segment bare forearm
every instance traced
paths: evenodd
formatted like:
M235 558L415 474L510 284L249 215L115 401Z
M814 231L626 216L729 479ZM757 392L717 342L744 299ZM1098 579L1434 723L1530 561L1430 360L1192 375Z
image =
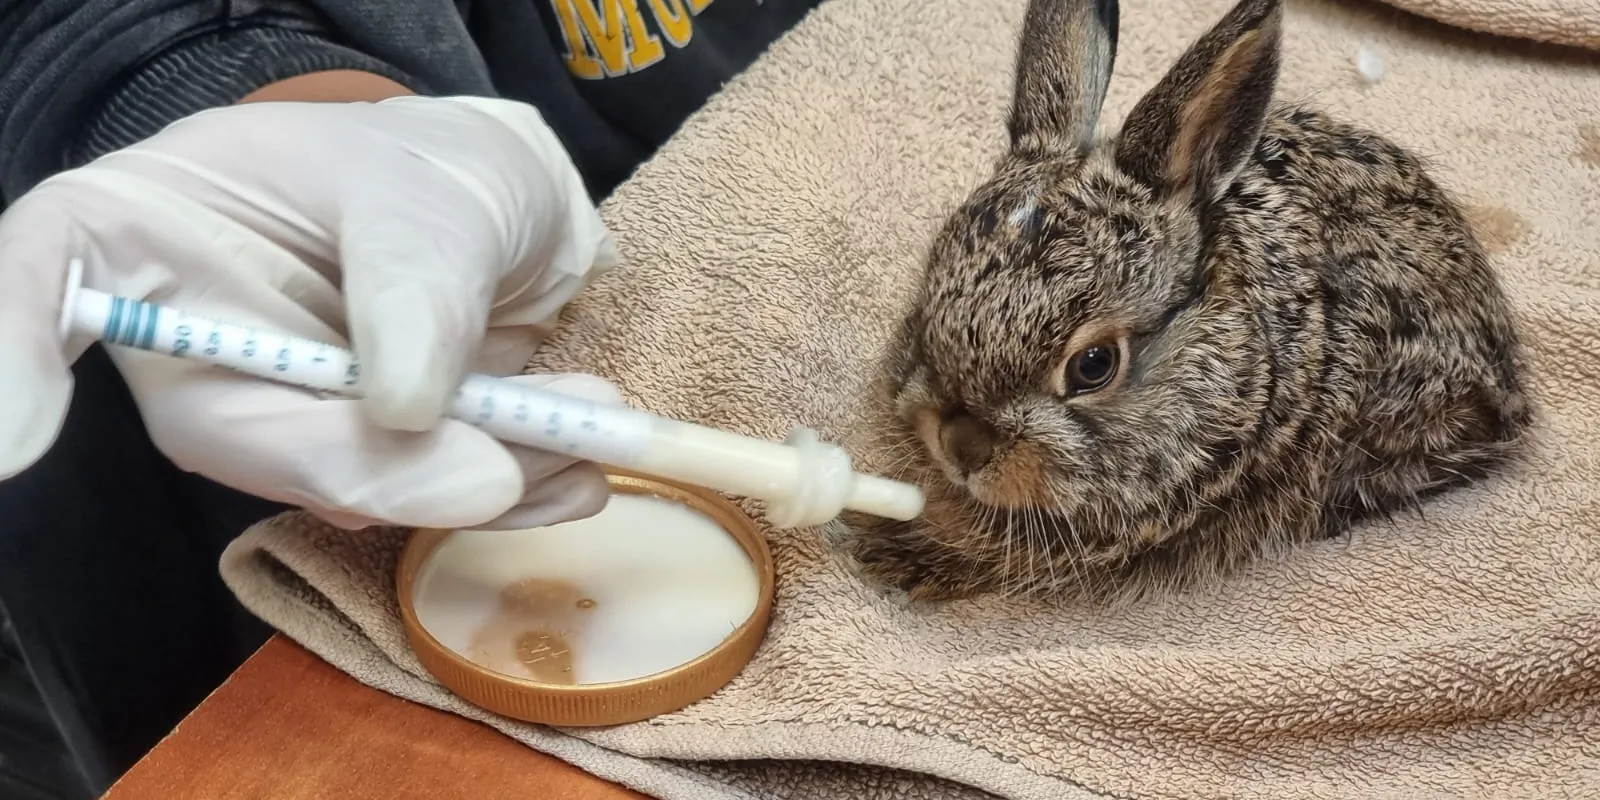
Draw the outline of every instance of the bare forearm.
M388 78L371 73L352 70L333 70L305 74L266 85L243 97L239 102L244 103L293 101L302 102L368 102L415 93L404 86Z

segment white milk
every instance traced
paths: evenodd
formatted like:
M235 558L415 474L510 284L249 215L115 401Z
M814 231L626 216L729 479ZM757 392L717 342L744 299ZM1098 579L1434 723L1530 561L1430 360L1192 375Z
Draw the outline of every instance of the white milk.
M554 683L602 683L643 677L686 663L719 645L756 610L760 585L755 566L736 540L708 517L683 505L644 495L615 494L604 511L593 518L524 531L457 531L449 535L419 572L414 590L415 611L422 626L446 647L475 663L516 677ZM509 606L504 598L511 594L520 601Z

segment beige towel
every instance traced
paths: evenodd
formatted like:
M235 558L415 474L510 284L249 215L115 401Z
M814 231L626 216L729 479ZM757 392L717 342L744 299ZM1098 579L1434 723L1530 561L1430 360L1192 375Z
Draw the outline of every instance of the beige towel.
M1385 0L1394 6L1448 24L1501 36L1515 37L1576 47L1600 48L1600 0Z
M986 599L935 610L909 608L854 581L827 553L819 530L772 533L781 581L770 639L747 670L721 693L680 713L617 729L561 732L494 719L464 705L429 681L403 643L390 581L400 533L339 534L294 516L254 527L226 553L223 574L248 607L357 679L405 698L485 721L532 746L659 797L692 800L747 798L1163 798L1600 797L1600 261L1600 61L1589 55L1523 53L1371 6L1308 0L1288 6L1282 90L1379 129L1431 158L1441 179L1467 199L1527 321L1542 415L1542 440L1529 471L1430 503L1425 519L1412 514L1259 566L1219 589L1115 613ZM583 296L534 368L595 370L617 381L638 407L770 438L804 423L855 449L866 467L882 467L860 405L873 364L935 225L987 169L1000 143L1022 0L833 0L715 99L605 206L627 266ZM1229 0L1124 0L1121 50L1105 118L1115 123L1188 42L1225 11ZM1387 78L1371 88L1358 81L1353 58L1364 41L1387 57Z

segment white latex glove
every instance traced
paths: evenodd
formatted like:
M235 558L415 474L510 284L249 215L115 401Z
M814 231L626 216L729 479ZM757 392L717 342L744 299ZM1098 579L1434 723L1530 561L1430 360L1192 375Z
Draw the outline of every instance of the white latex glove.
M466 424L441 417L465 370L516 375L561 307L615 259L615 248L565 151L533 107L492 99L401 97L377 103L260 103L217 108L186 118L145 141L44 181L0 217L0 478L10 477L38 460L58 435L72 390L70 366L90 342L59 342L56 329L68 259L83 257L87 286L352 348L361 363L362 400L329 398L192 362L113 346L108 349L132 391L154 442L179 467L264 498L299 505L344 528L377 523L446 527L521 527L580 517L600 510L609 494L596 466L556 455L506 446ZM616 401L616 389L592 375L519 378L594 399Z

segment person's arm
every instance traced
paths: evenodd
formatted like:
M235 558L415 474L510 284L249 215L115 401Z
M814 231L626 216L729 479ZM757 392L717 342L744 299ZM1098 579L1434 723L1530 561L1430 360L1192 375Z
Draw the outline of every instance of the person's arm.
M414 76L342 42L338 33L312 3L283 0L253 5L169 0L0 0L0 93L0 197L0 210L47 176L146 138L176 120L205 109L251 99L372 99L430 89Z
M238 102L242 103L295 101L302 102L365 102L381 100L386 98L414 94L410 89L383 76L365 72L346 70L335 70L298 76L267 85L250 93Z

